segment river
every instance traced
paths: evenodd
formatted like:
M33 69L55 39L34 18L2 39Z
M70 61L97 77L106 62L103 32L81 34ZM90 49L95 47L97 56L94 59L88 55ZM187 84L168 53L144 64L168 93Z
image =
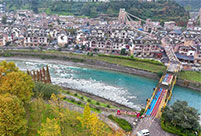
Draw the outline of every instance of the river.
M65 62L65 64L59 64L61 63L55 64L50 62L40 61L34 62L36 61L14 61L18 67L22 70L26 71L27 69L31 70L34 69L38 69L46 65L50 66L49 67L52 80L53 83L75 89L91 93L117 102L123 104L132 108L140 109L141 107L145 107L146 103L146 99L151 97L153 90L153 88L157 85L158 81L156 80L145 78L143 77L116 72L97 69L86 68L77 66L69 62ZM196 91L189 89L177 86L176 85L173 91L173 95L169 104L173 103L177 100L183 100L187 101L189 105L197 109L201 114L201 92Z

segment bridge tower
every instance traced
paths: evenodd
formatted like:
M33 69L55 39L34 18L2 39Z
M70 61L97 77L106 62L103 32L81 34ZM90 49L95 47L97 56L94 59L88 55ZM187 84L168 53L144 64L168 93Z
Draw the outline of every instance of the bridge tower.
M124 24L126 24L127 18L127 14L124 8L122 8L121 10L120 8L118 19L119 23Z

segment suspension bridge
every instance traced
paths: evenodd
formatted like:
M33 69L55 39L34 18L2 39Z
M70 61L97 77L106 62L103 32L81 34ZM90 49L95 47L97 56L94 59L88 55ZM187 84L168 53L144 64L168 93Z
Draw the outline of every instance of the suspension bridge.
M140 18L125 11L125 9L120 9L119 13L118 20L120 24L125 24L129 26L130 26L130 28L136 32L137 32L144 36L147 36L147 38L151 39L155 38L156 40L156 36L152 33L158 29L158 26L153 23L151 23L149 19L145 20ZM149 31L145 31L143 27L143 23L145 23L148 27L149 25ZM134 20L135 18L135 22Z

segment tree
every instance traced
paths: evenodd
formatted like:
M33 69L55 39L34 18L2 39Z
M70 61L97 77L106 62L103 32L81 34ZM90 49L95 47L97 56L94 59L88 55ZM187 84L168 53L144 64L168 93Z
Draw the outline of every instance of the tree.
M103 122L99 120L97 114L96 113L92 113L90 116L89 125L90 123L89 127L90 126L89 128L92 135L94 136L107 135L106 126Z
M89 133L93 136L107 135L106 126L103 122L99 120L97 114L93 113L91 115L90 108L90 107L88 103L85 106L83 114L83 117L78 117L78 118L80 121L83 127L88 129Z
M55 119L51 119L47 118L45 123L42 123L41 128L38 132L40 136L61 136L61 129L57 120Z
M87 103L84 108L83 117L84 118L77 118L80 120L83 127L89 128L90 115L91 113L90 108L88 103Z
M32 90L34 86L33 80L32 80L31 76L28 75L23 72L19 71L17 72L12 72L6 73L6 75L1 77L0 82L0 94L11 93L9 94L16 95L21 101L25 102L28 102L30 99L33 93L32 94Z
M126 55L126 49L124 47L122 50L121 48L120 55Z
M28 117L28 122L30 122L31 122L31 124L29 123L28 126L28 132L25 134L28 136L35 136L37 133L39 129L44 118L44 114L45 114L44 112L48 111L48 109L46 105L44 99L43 101L42 97L38 96L37 98L32 101L29 105L26 105L26 114L28 115L27 119Z
M7 23L7 16L3 16L2 19L2 23L5 24Z
M19 71L18 67L16 67L15 63L11 62L2 61L1 63L0 61L0 67L6 70L3 72L7 73L11 72L15 72Z
M74 111L70 111L68 108L64 108L63 102L63 98L64 98L62 95L58 94L59 95L52 94L51 99L49 102L51 103L51 108L52 113L54 116L58 121L59 126L60 126L62 136L63 135L68 135L68 134L70 135L68 131L70 130L68 129L72 129L77 127L80 126L80 123L78 119L77 120L78 113ZM74 132L76 136L76 134L78 132Z
M168 123L175 127L179 128L183 131L198 131L200 128L199 121L198 123L199 117L199 115L197 110L191 107L189 107L186 101L176 101L172 106L168 107L165 108L162 115L162 120L163 118L164 123Z
M15 96L8 94L1 94L0 97L0 135L3 136L20 136L26 133L27 126L27 122L25 118L25 110L24 110L22 102Z

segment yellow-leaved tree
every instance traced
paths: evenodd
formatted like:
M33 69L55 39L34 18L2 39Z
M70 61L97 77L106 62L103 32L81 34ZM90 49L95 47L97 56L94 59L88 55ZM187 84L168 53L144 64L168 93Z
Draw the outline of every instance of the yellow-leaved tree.
M106 128L107 128L105 123L104 123L100 120L99 119L97 114L96 113L92 113L90 116L90 120L89 125L90 123L90 128L89 128L92 135L95 136L105 135L106 136L107 134Z
M97 114L93 113L91 115L90 107L88 103L85 106L83 114L83 117L78 117L78 118L80 121L83 127L88 129L90 134L90 135L95 136L105 135L105 136L107 135L107 131L106 130L107 126L99 119Z
M25 118L25 111L22 103L17 97L7 93L8 94L1 94L0 97L0 135L3 136L21 136L26 133L27 127L27 122Z
M33 86L34 88L34 83L31 77L27 74L18 70L18 69L15 65L15 64L11 62L8 63L4 61L0 63L0 94L11 93L9 94L16 95L21 101L25 102L29 101L33 93L32 92Z
M89 104L87 103L84 108L83 117L84 118L79 118L79 120L80 120L83 127L89 128L90 126L90 117L91 113Z
M31 76L30 76L23 72L19 71L17 72L12 72L8 73L4 76L1 77L0 82L0 93L9 93L13 95L16 95L21 101L25 102L29 101L33 93L32 90L34 86L33 80L32 80Z
M18 66L17 68L14 62L9 62L3 61L1 62L0 63L0 67L3 67L4 68L6 73L12 72L16 72L19 71Z
M61 129L60 127L57 119L51 119L47 118L45 123L42 123L41 128L38 132L39 135L42 136L61 136Z

